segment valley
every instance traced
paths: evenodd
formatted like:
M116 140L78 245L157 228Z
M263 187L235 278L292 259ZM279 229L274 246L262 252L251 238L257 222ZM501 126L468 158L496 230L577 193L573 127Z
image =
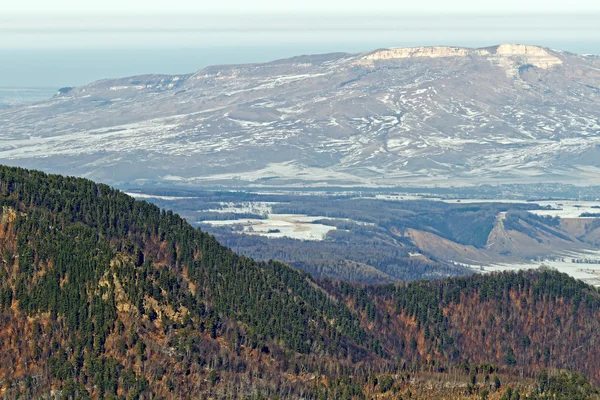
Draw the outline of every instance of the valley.
M600 320L600 58L533 45L501 44L478 48L447 46L376 49L364 52L305 55L265 63L211 66L179 75L154 74L101 80L79 87L63 87L51 97L35 90L22 92L30 98L0 101L0 399L93 399L389 399L572 400L600 398L600 351L597 345Z
M600 1L347 1L335 0L277 1L103 0L0 0L0 400L600 400Z
M283 191L223 192L186 192L177 197L130 192L130 194L175 210L191 222L216 235L218 239L238 252L260 259L279 259L314 274L335 278L343 277L361 282L406 280L543 267L553 268L594 285L600 285L600 256L596 255L600 248L600 218L592 216L600 207L600 201L564 199L548 200L486 199L478 188L472 188L472 199L450 190L445 194L423 193L341 191L337 192ZM161 189L150 193L172 193Z

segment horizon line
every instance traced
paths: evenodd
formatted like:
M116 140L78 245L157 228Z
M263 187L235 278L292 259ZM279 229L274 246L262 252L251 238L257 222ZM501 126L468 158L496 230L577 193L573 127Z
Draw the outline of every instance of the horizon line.
M58 13L54 12L42 13L7 13L0 16L0 20L16 18L42 18L59 17L66 18L89 17L95 18L114 17L128 18L133 17L184 17L188 18L201 17L283 17L308 17L323 16L344 18L345 17L373 17L386 18L409 17L434 17L453 16L484 17L495 17L499 18L506 17L576 17L583 16L590 17L600 15L600 10L582 10L574 12L562 12L558 11L541 13L533 11L523 12L471 12L467 11L421 12L373 12L365 11L343 12L260 12L253 11L229 13L225 12L167 12L111 13Z

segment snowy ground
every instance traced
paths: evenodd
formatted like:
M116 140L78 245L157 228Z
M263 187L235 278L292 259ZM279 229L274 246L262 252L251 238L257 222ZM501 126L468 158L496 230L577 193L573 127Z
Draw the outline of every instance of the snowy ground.
M323 219L323 217L319 217L291 214L270 214L267 219L247 219L235 220L213 221L203 221L204 224L209 224L213 226L242 226L240 233L259 235L274 238L290 237L294 239L319 241L324 240L328 232L336 229L335 227L312 223L316 220Z
M198 210L204 212L231 213L240 213L263 214L272 214L272 206L280 203L276 202L243 202L239 203L231 202L220 202L220 208L209 209L205 210Z
M466 204L483 203L497 203L520 204L541 204L536 202L529 202L521 200L507 199L471 199L468 198L464 199L431 199L441 201L448 203L462 203Z
M428 198L419 195L409 194L378 194L373 197L378 200L396 201L417 200L423 200Z
M549 260L511 264L495 264L476 267L471 265L476 271L484 273L499 271L514 271L537 268L544 266L555 269L559 271L581 280L591 285L600 287L600 251L588 251L590 252L565 253L562 258L558 258L553 260ZM575 263L571 261L574 259L584 259L595 261L595 263Z
M537 203L544 207L549 206L553 209L549 210L535 210L530 212L544 216L549 215L555 217L557 216L563 218L582 218L581 214L585 213L600 214L600 208L592 208L595 207L600 207L600 201L553 201L549 202L541 202Z
M564 200L526 202L521 200L505 200L501 199L495 200L465 199L453 200L441 200L448 203L463 203L467 204L472 203L501 203L524 204L537 204L543 207L550 208L543 210L530 210L529 212L538 215L565 218L594 218L592 217L581 217L583 213L600 214L600 201L586 201ZM404 199L413 199L408 196L404 196Z
M123 192L126 194L137 199L143 199L141 200L148 199L170 200L174 201L175 200L189 199L193 199L194 197L169 196L152 195L140 193L132 192Z
M233 226L242 228L239 233L258 235L274 238L280 238L287 237L302 240L312 240L317 241L324 240L328 232L336 229L336 227L313 223L314 221L327 218L293 214L273 214L273 206L279 202L220 202L218 208L198 210L200 212L231 213L246 213L264 215L268 219L207 220L200 223L215 226ZM164 196L130 192L125 193L137 199L146 199L173 200L191 199L195 197Z

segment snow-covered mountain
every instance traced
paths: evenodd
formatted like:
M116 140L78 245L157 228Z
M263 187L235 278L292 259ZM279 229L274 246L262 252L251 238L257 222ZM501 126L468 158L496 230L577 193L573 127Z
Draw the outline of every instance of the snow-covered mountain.
M265 185L337 185L368 186L560 181L584 184L600 184L600 58L523 45L503 45L479 49L439 47L384 49L358 54L341 53L298 57L261 64L207 67L193 74L174 76L152 75L102 81L65 91L50 100L30 105L0 110L0 163L25 166L66 174L79 175L114 184Z

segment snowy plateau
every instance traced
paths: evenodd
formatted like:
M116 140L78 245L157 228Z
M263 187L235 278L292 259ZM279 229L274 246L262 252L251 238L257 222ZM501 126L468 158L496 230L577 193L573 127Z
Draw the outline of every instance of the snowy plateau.
M46 101L0 109L0 163L86 177L115 185L203 186L344 186L461 185L487 183L557 182L600 185L600 58L527 45L501 45L487 48L428 47L403 49L383 49L357 54L340 53L297 57L260 64L213 66L188 75L168 76L150 75L100 81L62 92Z

